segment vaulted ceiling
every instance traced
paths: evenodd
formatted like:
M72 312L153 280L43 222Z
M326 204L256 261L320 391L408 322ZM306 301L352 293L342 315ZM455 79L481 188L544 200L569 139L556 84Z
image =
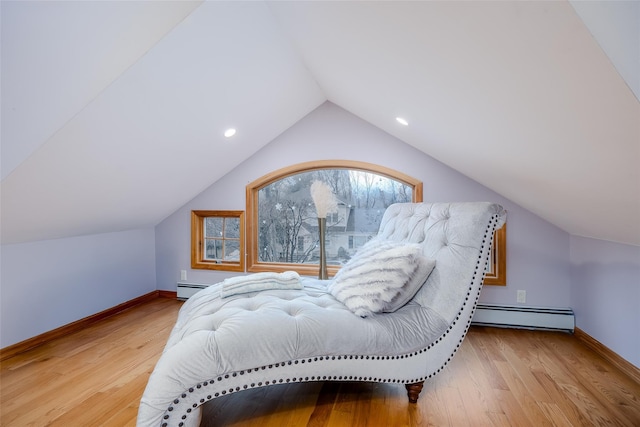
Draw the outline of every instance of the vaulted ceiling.
M325 101L336 104L490 188L572 234L640 246L640 3L589 2L592 6L559 2L425 1L421 2L147 1L105 2L65 1L1 1L2 32L1 229L4 244L154 226ZM228 126L240 129L232 144L221 135ZM395 116L405 116L410 126L398 126Z

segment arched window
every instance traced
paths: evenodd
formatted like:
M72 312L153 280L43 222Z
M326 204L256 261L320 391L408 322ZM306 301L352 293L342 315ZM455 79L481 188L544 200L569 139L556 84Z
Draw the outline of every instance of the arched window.
M310 185L317 180L323 181L331 188L338 201L338 211L327 216L326 246L328 271L331 276L351 257L356 250L377 233L382 215L390 204L398 202L422 202L422 183L404 174L378 165L353 161L330 160L309 162L288 167L263 176L247 186L247 270L252 272L293 270L306 275L316 275L318 271L319 249L318 225L315 208L310 193Z

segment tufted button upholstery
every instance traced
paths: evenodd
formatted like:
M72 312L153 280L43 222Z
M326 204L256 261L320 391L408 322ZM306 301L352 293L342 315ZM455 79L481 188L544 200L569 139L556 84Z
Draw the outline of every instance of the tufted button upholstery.
M396 312L361 318L355 315L327 291L327 282L303 277L304 288L300 290L269 290L220 298L221 284L213 285L197 293L184 304L162 355L151 376L140 405L139 420L145 420L139 425L157 425L177 396L193 394L193 387L214 378L224 381L231 374L268 371L274 367L308 365L329 360L404 360L431 351L440 351L424 357L439 365L424 372L412 374L411 378L425 378L439 372L459 346L473 314L473 299L478 296L490 239L486 236L505 219L502 208L496 205L478 203L466 204L394 204L385 211L377 238L421 244L423 253L437 263L426 282L411 301ZM257 380L257 386L280 382L285 376ZM215 392L214 397L241 390L237 387ZM378 372L390 381L396 382L392 372ZM316 379L339 379L324 374ZM290 380L302 380L300 372ZM379 377L366 377L371 381ZM457 335L450 336L455 328Z
M372 337L376 339L376 353L383 356L396 354L400 351L415 351L417 334L429 342L446 329L446 325L436 312L410 303L391 316L381 315L363 319L355 315L326 291L326 282L303 277L304 290L277 290L237 295L222 299L218 298L221 285L214 285L200 292L185 303L178 320L166 346L168 353L190 342L196 347L205 348L205 352L195 352L190 360L190 366L198 366L198 371L203 370L213 377L220 372L232 372L272 363L320 355L343 354L365 354L371 351ZM420 331L415 329L415 321L425 325ZM247 351L247 342L251 343L251 351Z
M422 244L424 256L436 260L436 266L425 285L414 298L414 302L426 307L433 307L450 323L458 313L454 301L458 301L466 290L448 286L461 280L472 280L472 271L463 272L456 266L463 266L468 258L477 252L482 246L488 244L484 240L484 234L477 231L486 227L487 217L486 204L466 204L452 203L420 204L406 203L389 206L382 219L378 237L398 241L406 241ZM503 215L502 207L496 207L492 214Z

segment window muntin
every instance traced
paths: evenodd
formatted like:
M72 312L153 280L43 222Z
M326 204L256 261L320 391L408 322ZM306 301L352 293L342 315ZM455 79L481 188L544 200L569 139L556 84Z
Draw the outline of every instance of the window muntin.
M197 211L193 210L192 215L192 268L237 271L244 271L244 211Z
M203 238L205 253L204 259L212 261L238 261L240 258L240 243L239 238L240 222L239 218L233 217L204 217L205 231Z

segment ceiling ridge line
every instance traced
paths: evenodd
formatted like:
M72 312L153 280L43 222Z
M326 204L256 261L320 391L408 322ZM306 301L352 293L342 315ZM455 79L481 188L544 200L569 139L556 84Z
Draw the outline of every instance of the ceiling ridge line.
M284 26L281 21L279 21L269 4L273 0L263 0L264 3L277 28L279 33L287 43L298 58L300 62L309 75L313 77L313 80L324 96L325 98L324 102L333 102L329 98L325 89L318 80L315 74L308 65L303 56L300 49L293 41L293 37L284 30Z

